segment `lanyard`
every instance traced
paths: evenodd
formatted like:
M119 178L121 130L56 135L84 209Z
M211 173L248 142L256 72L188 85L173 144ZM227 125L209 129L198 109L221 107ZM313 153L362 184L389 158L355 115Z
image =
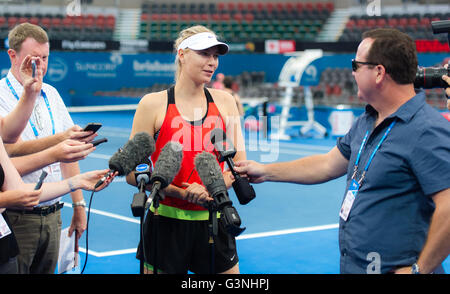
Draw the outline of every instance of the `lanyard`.
M395 124L395 119L389 126L388 128L379 142L373 151L364 169L361 177L358 182L359 186L363 180L368 169L376 153L387 136ZM369 135L369 131L367 131L359 149L355 163L354 170L352 177L353 180L355 178L358 167L359 162L362 151L367 141Z
M55 125L51 109L46 93L41 89L41 94L43 97L47 107L50 117L52 124L52 133L54 136L55 132ZM19 98L20 99L17 93L13 87L12 86L8 78L6 78L6 82L12 93L19 102ZM40 135L39 134L35 125L30 119L29 121L35 136L37 137Z

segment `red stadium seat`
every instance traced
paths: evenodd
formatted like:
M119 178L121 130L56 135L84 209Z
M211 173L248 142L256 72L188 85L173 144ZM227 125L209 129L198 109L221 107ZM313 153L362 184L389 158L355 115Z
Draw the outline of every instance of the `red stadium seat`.
M255 3L251 2L248 2L246 5L246 7L247 11L251 12L255 12L256 11L256 7Z
M389 18L388 21L388 26L391 27L397 27L398 25L398 20L395 18Z
M378 18L376 22L377 22L377 26L380 27L385 27L387 26L387 22L386 19L382 18Z
M330 12L332 12L334 9L334 3L332 2L328 2L325 4L325 8Z
M83 18L81 17L75 17L73 20L73 25L78 28L83 28L84 24L83 22L84 22Z
M21 17L18 18L18 23L21 23L19 24L29 22L29 19L26 17L21 16Z
M145 13L142 13L141 16L141 22L147 22L151 19L150 18L149 14Z
M233 15L233 19L239 22L241 22L243 19L243 15L240 13L236 13Z
M244 16L245 21L249 23L253 22L254 18L254 17L253 13L246 13Z
M173 22L178 22L176 21L180 20L181 16L177 13L172 13L170 14L169 15L169 20Z
M265 2L265 10L270 13L274 10L275 6L275 4L271 2L267 2L266 4Z
M425 27L429 27L431 26L431 22L429 18L425 17L423 17L419 20L421 21L419 22L421 26Z
M72 27L73 23L73 18L69 17L64 17L66 18L62 19L62 21L61 25L66 28Z
M184 21L189 21L191 19L191 15L186 13L181 15L181 20Z
M34 16L35 17L31 17L29 20L30 23L35 25L39 25L40 21L39 18Z
M95 20L95 26L98 28L104 28L105 24L105 19L103 15L98 15L96 19ZM153 17L153 16L154 15L150 16Z
M219 2L217 5L217 9L219 12L222 11L226 10L226 3L222 2Z
M265 10L265 6L262 2L258 2L257 1L256 6L257 11L261 12L261 11Z
M7 25L7 19L5 17L1 16L0 17L0 28L8 26Z
M371 18L372 19L368 19L366 23L366 27L371 29L376 27L376 26L377 23L375 19Z
M212 15L212 20L216 22L221 20L221 15L217 13L216 13Z
M294 3L290 2L287 2L285 5L285 9L289 12L290 12L294 11L295 7Z
M302 2L299 2L295 3L295 9L298 11L296 12L300 12L303 11L304 7L304 4Z
M205 13L201 13L203 14L200 14L200 20L205 22L208 21L209 21L209 14Z
M52 18L51 19L51 25L52 27L56 27L57 28L62 26L62 20L58 17L54 17Z
M360 28L364 28L367 27L367 20L365 19L357 19L356 24L356 26Z
M307 2L306 4L305 2L304 8L305 10L312 11L314 8L314 4L309 2Z
M230 14L226 13L222 14L221 15L221 20L224 21L230 21L231 17L230 18Z
M413 27L417 27L419 25L419 21L416 17L412 17L408 19L408 25Z
M350 28L351 29L356 26L356 22L352 19L349 19L347 23L346 24L346 28Z

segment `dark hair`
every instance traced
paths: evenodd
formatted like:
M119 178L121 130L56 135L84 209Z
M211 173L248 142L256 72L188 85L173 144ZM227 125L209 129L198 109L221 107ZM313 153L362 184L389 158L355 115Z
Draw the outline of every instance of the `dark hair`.
M224 86L227 88L231 89L233 84L233 80L232 77L228 76L226 76L223 81Z
M383 65L393 80L399 84L409 84L414 82L418 65L416 47L415 42L406 34L395 29L385 28L380 28L364 32L362 36L363 39L368 38L374 39L367 56L367 62L369 62Z

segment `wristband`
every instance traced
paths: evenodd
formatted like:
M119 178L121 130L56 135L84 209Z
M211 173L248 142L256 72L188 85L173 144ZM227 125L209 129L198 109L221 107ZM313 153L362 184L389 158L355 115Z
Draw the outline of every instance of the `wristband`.
M73 209L74 208L79 206L86 207L86 203L84 199L80 200L82 201L73 202L72 205Z

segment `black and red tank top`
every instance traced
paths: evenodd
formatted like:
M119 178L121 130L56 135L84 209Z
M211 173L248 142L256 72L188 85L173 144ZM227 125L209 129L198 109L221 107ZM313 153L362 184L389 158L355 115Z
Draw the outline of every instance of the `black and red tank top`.
M183 147L183 157L180 170L173 180L172 184L183 189L182 182L203 184L195 168L194 159L197 154L206 151L214 154L214 148L210 140L210 132L216 128L220 128L226 131L224 120L215 104L209 91L205 88L204 90L207 101L207 109L206 113L202 119L198 121L188 121L183 118L177 108L175 102L175 90L173 86L167 90L168 96L168 102L166 114L162 125L157 134L155 150L151 156L152 162L156 162L161 151L166 144L171 141L179 142ZM166 197L160 204L158 211L160 215L179 219L192 220L208 220L208 211L203 207L178 198ZM223 171L224 166L223 161L220 165Z

